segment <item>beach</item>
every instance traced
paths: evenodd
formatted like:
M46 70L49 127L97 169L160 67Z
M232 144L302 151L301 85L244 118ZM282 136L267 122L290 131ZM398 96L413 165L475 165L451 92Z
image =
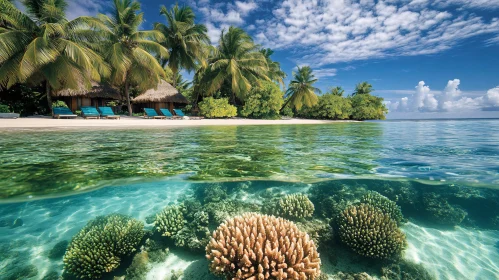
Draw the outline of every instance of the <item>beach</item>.
M122 116L120 120L102 119L84 119L80 118L74 119L55 119L44 117L36 117L12 119L0 119L0 129L11 128L67 128L90 127L121 128L165 127L198 126L220 126L263 125L296 125L319 124L323 124L343 122L357 122L348 120L344 121L301 119L291 118L293 119L272 120L250 119L237 118L231 119L205 119L197 120L185 119L177 120L145 119L141 117L130 117Z

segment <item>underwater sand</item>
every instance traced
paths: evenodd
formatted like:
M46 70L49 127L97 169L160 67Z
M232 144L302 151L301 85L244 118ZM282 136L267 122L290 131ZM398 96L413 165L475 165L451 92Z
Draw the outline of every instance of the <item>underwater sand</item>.
M0 205L0 219L11 221L20 217L24 222L23 226L15 228L0 227L0 243L17 244L15 250L19 254L14 258L0 260L0 270L7 270L24 263L36 265L39 274L32 279L40 279L47 273L51 271L61 272L63 268L62 260L50 260L46 254L58 242L71 239L89 220L97 216L113 213L125 214L144 221L146 217L159 211L170 202L175 202L183 194L189 193L190 184L186 182L163 181L120 187L105 188L92 192L75 196L22 203ZM413 223L408 223L402 227L407 236L409 245L404 258L421 264L439 279L498 279L499 271L499 249L496 244L499 239L499 231L483 231L458 228L451 230L441 230L419 226ZM209 274L207 262L201 254L198 259L192 255L186 256L172 251L164 263L154 265L147 275L147 279L155 279L162 280L171 274L171 270L184 270L184 279L217 279ZM332 271L353 269L346 267L333 267L325 257L323 263L323 271ZM254 189L260 191L259 182L252 182ZM255 194L246 194L250 200ZM301 184L303 191L309 186ZM298 190L295 185L293 191ZM146 224L146 228L152 226Z

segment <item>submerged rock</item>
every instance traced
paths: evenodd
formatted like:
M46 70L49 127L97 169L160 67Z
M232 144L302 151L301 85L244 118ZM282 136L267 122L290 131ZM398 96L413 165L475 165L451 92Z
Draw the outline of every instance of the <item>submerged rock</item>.
M16 221L15 219L11 227L12 228L16 228L22 226L24 223L22 219L21 218L17 218Z
M59 274L55 271L51 271L47 273L46 273L42 279L43 280L58 280L60 279Z
M38 271L35 265L27 265L25 266L15 267L6 273L4 280L9 280L28 279L34 277L38 275Z
M54 246L48 253L48 257L53 260L57 259L61 259L64 255L69 243L67 240L66 240L56 243Z
M460 207L456 205L451 205L446 199L435 193L427 193L423 195L423 210L426 217L429 221L438 225L445 226L450 226L452 227L461 224L466 217L468 213Z
M384 280L431 280L435 279L422 265L403 260L402 261L382 267L381 271L382 275L381 279Z

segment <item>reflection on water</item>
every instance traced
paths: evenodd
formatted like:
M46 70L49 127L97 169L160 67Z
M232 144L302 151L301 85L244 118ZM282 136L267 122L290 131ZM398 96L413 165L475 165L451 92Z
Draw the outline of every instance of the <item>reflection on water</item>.
M335 178L367 176L372 177L382 176L415 178L429 180L472 183L493 186L499 182L499 122L492 120L477 121L444 121L359 123L342 123L327 125L285 126L243 126L183 128L137 130L4 131L0 132L0 199L15 198L24 199L30 196L51 195L86 190L98 187L121 184L129 180L158 179L173 176L181 176L193 180L219 180L266 179L311 182L327 178Z

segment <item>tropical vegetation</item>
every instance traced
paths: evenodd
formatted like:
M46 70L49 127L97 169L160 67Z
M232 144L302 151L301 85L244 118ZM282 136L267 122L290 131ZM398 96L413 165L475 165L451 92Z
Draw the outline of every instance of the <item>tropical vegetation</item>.
M187 113L202 114L208 117L230 117L239 115L243 117L275 119L284 116L295 116L324 119L382 119L387 112L382 98L371 95L374 89L371 84L364 82L357 84L354 92L347 97L342 87L333 87L323 95L317 85L318 80L310 66L298 67L287 84L285 80L287 76L279 62L272 60L274 51L256 44L251 36L242 29L232 26L222 31L216 47L211 45L206 26L196 22L195 12L188 6L161 7L159 12L166 21L153 23L153 30L143 30L144 15L139 2L132 0L113 0L110 12L93 17L83 16L69 21L64 13L68 3L64 0L23 0L27 12L22 12L9 0L0 0L0 101L24 115L35 114L45 114L51 111L53 92L65 89L89 89L91 82L108 82L121 91L129 115L133 115L131 103L131 98L150 88L155 88L162 79L171 84L188 99L189 103L184 109ZM194 73L192 81L185 80L182 71Z

